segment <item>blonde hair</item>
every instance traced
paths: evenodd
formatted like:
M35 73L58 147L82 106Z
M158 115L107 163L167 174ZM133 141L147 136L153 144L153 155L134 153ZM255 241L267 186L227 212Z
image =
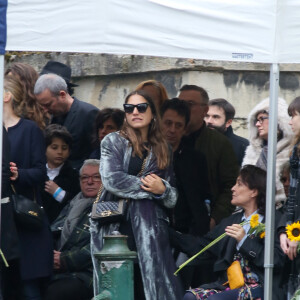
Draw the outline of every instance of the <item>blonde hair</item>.
M134 154L135 154L142 158L143 154L142 155L143 150L149 151L150 147L155 156L157 161L157 165L159 169L165 169L169 165L170 161L168 145L162 133L161 128L161 122L160 117L156 110L154 103L148 94L147 94L142 90L131 92L125 99L125 103L127 103L130 97L134 95L139 95L143 97L148 103L154 118L151 122L149 126L148 135L148 139L149 147L144 145L140 131L135 129L128 125L126 121L124 122L120 132L122 136L123 136L129 140L133 148Z
M8 68L5 73L5 81L7 82L7 86L6 90L10 89L9 91L13 96L14 100L13 107L15 113L20 117L24 118L29 119L36 122L39 127L43 130L46 126L46 124L49 120L49 115L46 114L38 103L34 94L34 87L35 83L38 78L38 74L30 65L22 63L15 63Z

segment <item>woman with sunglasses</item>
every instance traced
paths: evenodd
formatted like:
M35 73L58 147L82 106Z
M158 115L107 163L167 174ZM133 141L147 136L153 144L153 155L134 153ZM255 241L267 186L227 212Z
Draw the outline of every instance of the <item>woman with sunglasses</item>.
M91 221L91 246L93 254L102 248L102 236L115 230L129 236L128 243L130 249L138 252L138 267L135 271L135 299L159 300L180 299L183 294L178 279L174 276L175 266L170 249L168 235L168 219L166 209L174 207L177 199L177 191L170 184L172 173L171 155L167 143L163 137L160 124L160 118L153 101L144 91L136 91L131 93L126 97L124 106L125 120L121 131L108 134L101 142L101 161L100 172L104 189L119 197L130 199L127 218L120 223L101 226L95 221ZM141 177L138 176L144 160L146 159ZM95 294L98 294L96 281L95 286ZM138 275L140 270L142 281ZM138 289L143 286L143 290ZM101 273L96 270L97 274Z
M266 98L259 103L253 108L248 117L248 128L250 145L246 148L245 156L242 164L243 166L248 164L255 165L267 171L268 140L269 114L269 98ZM283 165L289 158L290 147L292 138L292 132L290 126L288 125L289 121L289 117L287 113L287 104L285 100L279 97L278 102L278 127L277 134L276 157L276 191L275 200L276 208L280 208L286 200L283 184L280 181L280 173Z

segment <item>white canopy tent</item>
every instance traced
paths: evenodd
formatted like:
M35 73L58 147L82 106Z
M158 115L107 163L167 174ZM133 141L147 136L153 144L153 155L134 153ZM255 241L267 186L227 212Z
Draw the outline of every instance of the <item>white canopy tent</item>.
M89 0L85 1L73 0L32 0L28 1L16 0L8 0L7 23L7 43L6 50L33 51L52 51L144 55L217 60L270 63L270 93L271 103L268 162L267 212L265 262L265 299L272 299L272 277L274 233L274 205L272 200L274 196L276 139L277 123L277 106L279 75L278 63L300 63L300 39L299 35L300 23L300 2L296 0L184 0ZM2 96L2 85L0 81L0 92ZM3 56L0 62L3 69Z

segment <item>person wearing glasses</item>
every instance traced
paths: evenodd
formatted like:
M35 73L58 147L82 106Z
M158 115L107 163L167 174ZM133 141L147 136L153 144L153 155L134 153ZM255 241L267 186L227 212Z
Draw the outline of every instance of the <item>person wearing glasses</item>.
M250 164L255 165L267 171L268 140L269 116L269 98L266 98L259 103L253 108L248 117L248 132L250 145L247 147L242 166ZM291 150L292 132L289 123L290 119L287 112L288 105L284 99L278 98L278 120L277 135L276 158L276 191L275 200L276 208L281 208L286 199L284 188L280 180L280 174L283 164L289 160L289 154Z
M125 121L120 131L111 133L104 137L101 143L101 159L100 172L104 188L99 201L109 192L119 197L130 199L126 218L120 222L102 226L95 220L91 220L91 246L92 254L101 250L103 236L117 230L128 236L129 249L137 251L139 264L135 264L135 299L157 300L180 299L183 293L178 278L173 275L175 268L168 237L168 223L167 210L175 206L177 198L177 190L171 185L172 171L171 151L162 134L160 116L153 101L144 90L131 92L126 98L124 106L125 116ZM94 258L95 273L100 276L99 265ZM94 286L95 288L95 295L99 294L97 277ZM141 176L137 174L143 169ZM145 159L144 170L142 166Z
M80 170L80 185L81 191L71 200L66 217L63 210L58 218L62 217L64 221L61 231L61 236L54 252L54 262L53 260L54 275L51 281L46 288L43 300L67 300L76 299L80 300L91 299L93 294L92 281L93 270L90 249L89 215L91 211L92 205L102 184L99 172L99 160L93 159L89 159L84 161L83 165Z

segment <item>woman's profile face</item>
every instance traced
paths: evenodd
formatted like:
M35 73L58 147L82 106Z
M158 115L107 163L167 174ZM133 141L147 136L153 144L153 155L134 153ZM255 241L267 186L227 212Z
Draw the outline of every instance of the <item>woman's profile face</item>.
M140 111L139 112L138 107L134 107L134 108L131 114L125 111L126 120L129 126L135 129L143 130L144 129L148 129L152 119L153 119L153 115L150 108L149 104L145 112ZM131 96L128 100L126 104L136 105L144 103L148 103L145 98L140 95L135 94Z
M237 206L239 206L243 208L253 201L256 201L257 192L258 191L249 189L247 185L246 184L242 182L240 175L236 180L236 184L232 187L232 197L231 204Z
M296 133L296 135L300 133L300 113L298 111L294 111L296 112L292 115L290 122L289 120L289 125L290 125L292 130L295 135Z
M263 113L259 113L256 118L256 122L255 125L257 128L259 137L265 140L269 139L268 138L268 124L269 126L268 114Z

